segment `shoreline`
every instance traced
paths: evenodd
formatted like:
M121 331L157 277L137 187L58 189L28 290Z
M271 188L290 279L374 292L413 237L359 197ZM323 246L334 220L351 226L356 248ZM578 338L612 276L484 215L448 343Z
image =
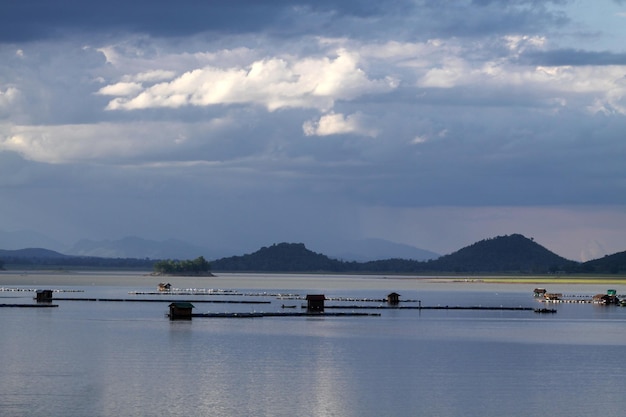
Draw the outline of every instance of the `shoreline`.
M212 276L175 276L155 275L150 271L89 270L85 271L48 270L0 271L0 286L5 287L9 286L32 287L40 288L66 286L111 286L141 288L156 288L159 283L166 282L177 288L227 288L317 290L357 289L361 287L387 289L395 291L442 289L452 285L487 291L497 287L507 289L522 286L532 289L534 287L566 288L575 287L597 287L597 290L617 287L622 292L626 292L626 278L622 276L613 277L595 277L591 276L575 277L507 276L464 277L460 276L358 275L326 274L278 274L256 273L219 273Z

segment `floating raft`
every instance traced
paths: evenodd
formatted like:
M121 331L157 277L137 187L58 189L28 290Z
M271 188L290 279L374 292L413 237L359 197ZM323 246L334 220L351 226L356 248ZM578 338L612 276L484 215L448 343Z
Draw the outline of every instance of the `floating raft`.
M279 312L275 313L269 312L266 313L262 312L254 312L250 313L195 313L191 314L191 317L196 318L251 318L274 317L350 317L359 316L363 317L368 316L380 316L380 313L356 313L352 312L340 313L299 313Z
M59 298L55 297L54 301L86 301L97 302L95 301L104 302L157 302L161 303L166 302L182 302L205 303L237 304L270 304L270 301L260 301L238 300L195 300L189 301L187 300L183 301L179 299L128 299L106 298Z
M1 307L12 308L51 308L58 307L58 305L54 304L0 304L0 309Z
M331 306L325 306L325 309L349 309L353 310L360 309L378 309L401 310L488 310L511 311L530 311L534 309L530 307L509 307L499 306L495 307L485 306L361 306L357 305L345 306L329 305ZM303 308L307 308L304 305Z
M537 308L533 310L535 311L533 312L538 313L556 313L557 311L556 309L542 308Z

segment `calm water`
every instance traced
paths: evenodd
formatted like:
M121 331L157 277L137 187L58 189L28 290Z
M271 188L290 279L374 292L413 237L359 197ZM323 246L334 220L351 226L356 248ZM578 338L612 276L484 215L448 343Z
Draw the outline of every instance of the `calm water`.
M622 416L624 409L624 382L626 378L626 307L559 304L557 315L542 315L527 311L375 310L380 317L349 317L222 319L195 318L191 321L169 321L165 316L168 302L149 303L57 301L58 308L40 309L0 308L0 416L141 416L145 415L200 416L479 416L596 415ZM261 291L300 294L323 292L328 297L355 297L384 298L388 292L399 291L404 299L420 299L423 305L539 306L528 285L435 284L328 277L263 277L268 286ZM234 289L255 295L179 297L183 299L271 301L267 304L248 305L196 303L194 312L255 311L280 311L281 304L299 305L303 301L281 300L271 295L261 296L258 281L253 289L247 280L220 280L223 289ZM53 286L49 288L82 290L82 293L55 293L55 297L162 298L129 294L129 291L153 291L156 287L96 285ZM32 303L33 293L0 292L0 303ZM560 292L592 295L607 290L602 286L581 286L568 291L566 285ZM348 302L376 307L380 303ZM343 302L327 301L328 306Z

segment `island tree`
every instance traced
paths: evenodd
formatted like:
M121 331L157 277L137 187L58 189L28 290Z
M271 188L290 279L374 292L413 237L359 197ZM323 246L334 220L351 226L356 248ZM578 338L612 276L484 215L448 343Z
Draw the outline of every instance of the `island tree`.
M193 260L163 260L159 261L154 264L154 270L156 273L170 275L206 275L210 274L210 263L202 256L201 256Z

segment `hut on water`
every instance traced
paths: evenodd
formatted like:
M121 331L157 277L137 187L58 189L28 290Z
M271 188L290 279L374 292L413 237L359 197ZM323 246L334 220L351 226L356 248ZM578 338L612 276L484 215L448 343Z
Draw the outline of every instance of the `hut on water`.
M306 296L307 304L307 312L312 313L319 313L324 312L324 308L325 294L309 294Z
M387 295L387 303L391 305L398 305L400 301L399 298L400 296L401 295L395 292L393 292Z
M606 294L598 294L593 296L592 302L596 304L602 304L606 305L611 304L620 304L620 300L617 296L616 291L617 290L609 289Z
M545 300L556 302L557 301L561 301L563 297L563 294L561 293L547 293L547 291L544 295Z
M37 290L36 295L36 301L39 302L52 302L53 296L53 291L48 289L44 290Z
M169 314L170 320L191 320L192 316L192 310L194 307L192 303L186 302L174 302L169 305Z

